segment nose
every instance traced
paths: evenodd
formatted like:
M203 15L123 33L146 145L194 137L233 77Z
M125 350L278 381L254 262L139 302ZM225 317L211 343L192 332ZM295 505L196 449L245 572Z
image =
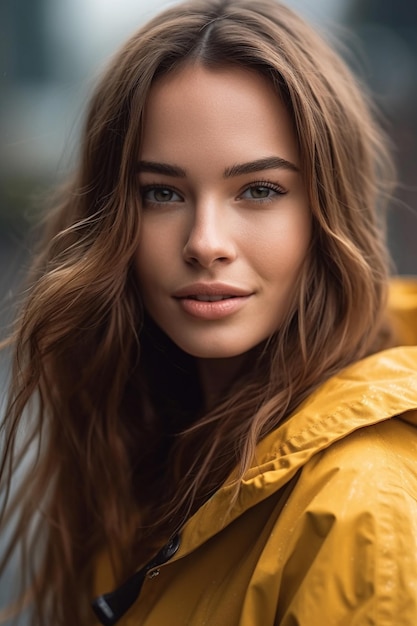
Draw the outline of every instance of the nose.
M197 204L193 213L192 220L187 235L187 240L183 249L184 260L188 263L206 268L208 268L220 262L225 263L231 263L236 257L236 243L232 224L226 207L222 207L219 202L211 201L207 201Z

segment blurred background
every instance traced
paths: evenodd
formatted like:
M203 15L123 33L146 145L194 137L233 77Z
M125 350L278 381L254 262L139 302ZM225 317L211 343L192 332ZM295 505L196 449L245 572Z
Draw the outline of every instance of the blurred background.
M95 77L120 43L144 21L172 2L160 0L0 0L0 132L1 142L0 167L0 336L4 336L6 323L10 316L13 289L22 273L28 248L27 238L45 194L64 178L77 150L77 139L85 105ZM348 62L370 88L382 115L383 125L393 140L400 181L396 202L392 205L389 218L389 243L398 274L417 274L417 3L410 0L286 0L289 4L318 26L334 40L341 43ZM0 607L9 595L10 581L3 579L0 583ZM0 365L0 391L3 387L8 368Z

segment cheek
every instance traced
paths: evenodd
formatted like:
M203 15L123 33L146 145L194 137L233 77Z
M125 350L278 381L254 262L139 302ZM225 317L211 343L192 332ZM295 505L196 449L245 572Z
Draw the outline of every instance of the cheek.
M160 213L150 214L142 217L142 222L139 235L138 246L138 254L142 256L157 256L163 253L165 249L169 250L171 255L174 251L177 252L182 249L185 229L184 216L175 211L163 213L161 209Z
M268 228L257 228L253 229L248 251L256 252L256 264L260 273L268 280L293 281L305 258L310 245L312 229L310 216L306 214L298 216L292 216L275 224L269 224Z

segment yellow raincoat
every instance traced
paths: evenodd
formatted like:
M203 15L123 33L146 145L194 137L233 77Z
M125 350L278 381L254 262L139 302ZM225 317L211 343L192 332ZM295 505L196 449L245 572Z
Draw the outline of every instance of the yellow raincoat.
M386 350L356 363L325 383L300 406L292 417L261 441L252 467L243 480L238 500L230 510L230 487L224 486L188 521L181 533L165 550L165 563L148 569L138 599L116 624L127 626L417 626L417 347L409 346ZM393 286L391 308L407 344L417 343L417 289L413 283L404 281ZM109 567L101 563L97 577L97 594L113 590L114 584ZM100 600L105 613L110 611L104 596Z

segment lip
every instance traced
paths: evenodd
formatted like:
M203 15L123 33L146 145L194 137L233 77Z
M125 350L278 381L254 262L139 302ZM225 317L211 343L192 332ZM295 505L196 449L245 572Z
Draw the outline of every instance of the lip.
M238 312L243 307L253 294L250 290L223 283L195 283L179 289L173 294L173 298L177 300L183 311L192 316L204 320L215 320L224 318ZM203 301L194 299L193 296L224 296L225 299L213 301Z

